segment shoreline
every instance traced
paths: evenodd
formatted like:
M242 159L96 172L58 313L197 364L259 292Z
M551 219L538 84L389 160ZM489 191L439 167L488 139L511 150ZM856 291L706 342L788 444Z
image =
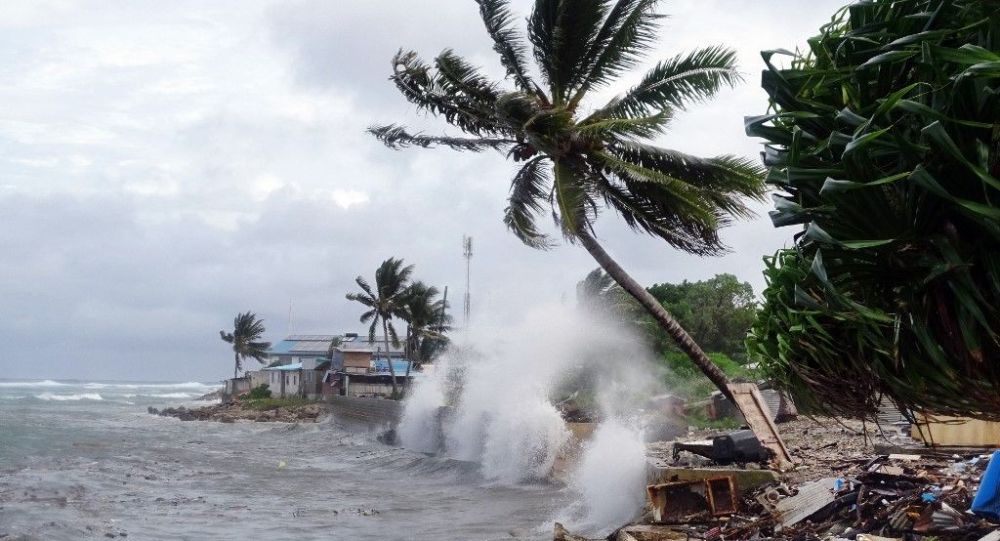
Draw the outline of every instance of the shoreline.
M184 406L162 408L147 407L147 414L176 418L182 421L209 421L225 423L246 422L284 422L288 423L317 422L328 414L330 409L328 405L322 402L294 403L296 402L282 403L278 402L261 405L252 403L233 402L212 404L195 408L188 408Z

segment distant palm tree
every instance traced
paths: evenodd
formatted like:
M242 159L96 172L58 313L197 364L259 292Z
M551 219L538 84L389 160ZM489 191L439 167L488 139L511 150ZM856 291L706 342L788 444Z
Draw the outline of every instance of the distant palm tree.
M391 359L389 344L391 338L392 344L399 346L399 342L397 334L392 322L393 317L406 318L406 304L410 278L413 270L413 265L403 266L403 259L389 258L380 265L375 274L375 286L374 290L363 277L358 276L355 281L362 291L358 293L347 293L346 298L370 308L359 317L362 323L370 323L369 334L369 341L374 343L377 326L381 324L384 335L386 354L390 371L393 397L398 398L399 394L395 371Z
M427 285L417 280L410 286L406 303L407 339L407 349L408 357L417 364L422 363L430 359L431 355L448 342L445 333L450 329L451 316L446 313L446 301L438 298L440 292L436 287Z
M234 328L232 333L220 332L221 339L232 345L235 363L234 368L234 378L238 377L238 373L242 368L242 361L247 358L254 358L263 365L267 356L267 351L270 347L270 342L259 341L265 331L263 320L258 320L256 314L249 312L237 314L234 320Z
M580 243L612 278L636 299L692 360L728 397L728 379L670 314L605 251L594 236L593 225L600 209L610 207L632 228L658 237L675 248L701 256L725 252L717 231L733 217L751 216L745 198L761 199L765 192L761 168L749 160L731 156L702 158L655 146L648 141L664 132L675 112L712 97L720 88L740 82L734 50L714 45L659 62L634 88L596 108L582 108L584 96L609 85L641 61L659 34L654 0L536 0L527 24L527 38L546 89L536 83L528 67L528 50L506 0L477 0L484 24L514 90L506 90L451 50L445 50L428 66L414 52L400 51L394 58L392 80L405 98L421 110L441 117L472 137L428 136L394 125L371 126L370 132L391 148L444 146L463 151L499 150L524 166L513 176L504 222L517 237L530 247L546 249L554 243L536 225L537 216L548 207L567 241Z

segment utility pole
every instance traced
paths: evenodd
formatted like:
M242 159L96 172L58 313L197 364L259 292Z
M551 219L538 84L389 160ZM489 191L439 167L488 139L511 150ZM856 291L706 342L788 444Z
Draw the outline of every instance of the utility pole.
M466 261L466 286L464 300L464 315L465 327L469 326L471 310L471 292L470 288L471 278L471 261L473 253L472 246L473 240L471 236L463 236L463 256Z

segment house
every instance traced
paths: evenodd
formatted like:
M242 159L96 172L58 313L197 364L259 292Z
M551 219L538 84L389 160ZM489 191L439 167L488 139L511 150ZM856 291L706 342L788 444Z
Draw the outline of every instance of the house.
M331 367L328 359L305 358L301 362L266 367L261 371L267 374L266 379L272 398L290 398L294 397L312 399L319 399L322 395L322 375Z
M331 367L324 377L323 394L328 395L336 395L360 397L388 397L392 395L392 373L390 369L390 362L397 379L398 384L405 385L408 368L410 371L409 382L418 376L418 372L412 370L412 362L404 358L373 357L370 352L365 359L359 352L352 352L345 356L343 363L339 369Z
M403 344L393 345L390 340L387 345L384 337L377 337L373 340L355 333L347 333L342 335L291 335L271 347L267 353L269 365L261 371L260 383L267 383L274 397L294 397L319 398L324 395L347 394L351 380L357 384L349 393L353 396L390 396L391 388L387 359L392 359L399 379L405 375L409 362L405 359ZM355 376L353 379L342 377L346 375ZM376 363L376 357L383 360Z

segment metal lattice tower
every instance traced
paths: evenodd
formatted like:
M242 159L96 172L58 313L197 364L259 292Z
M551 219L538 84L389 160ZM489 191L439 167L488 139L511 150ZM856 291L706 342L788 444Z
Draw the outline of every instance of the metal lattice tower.
M471 261L473 253L472 245L473 241L472 236L463 236L463 256L466 261L466 285L464 299L464 314L465 326L468 327L470 319L471 309L471 292L470 288L471 276Z

